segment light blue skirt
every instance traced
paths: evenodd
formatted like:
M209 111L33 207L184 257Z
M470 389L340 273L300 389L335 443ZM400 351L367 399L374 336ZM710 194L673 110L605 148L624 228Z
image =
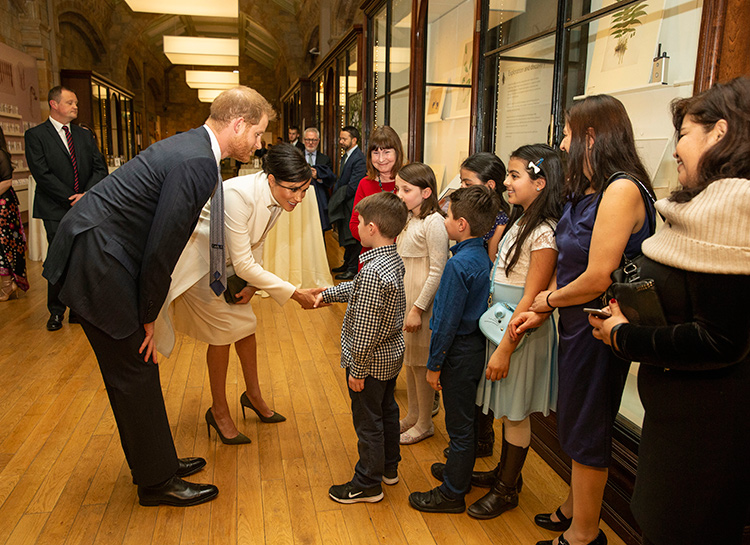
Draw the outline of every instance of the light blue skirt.
M510 365L507 378L492 382L483 377L479 384L476 401L486 415L492 409L495 418L507 417L510 421L521 421L534 412L539 412L545 415L556 408L558 379L557 374L557 335L554 315L537 329L529 334L511 356ZM523 287L494 283L493 294L493 302L505 301L513 305L517 304L523 296ZM487 340L486 363L498 346Z

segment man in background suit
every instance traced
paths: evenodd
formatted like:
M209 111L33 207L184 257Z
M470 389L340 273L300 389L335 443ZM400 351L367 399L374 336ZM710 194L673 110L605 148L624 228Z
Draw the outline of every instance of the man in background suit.
M36 182L36 191L33 207L33 217L43 220L49 246L53 242L61 220L86 192L107 175L108 171L104 158L98 149L92 133L70 122L78 116L78 101L75 92L61 86L51 88L48 94L50 113L47 121L25 132L25 152L28 166ZM46 325L49 332L61 329L66 306L59 300L59 288L48 282L47 304L50 315ZM72 311L69 316L70 323L78 323Z
M320 134L317 128L312 127L305 129L303 136L303 141L305 149L304 154L307 163L311 166L313 183L315 190L321 223L323 231L329 230L331 227L328 214L328 205L329 197L328 192L335 182L336 178L332 170L331 159L326 155L316 150L320 141Z
M295 126L291 126L288 130L288 142L296 147L303 152L305 151L305 147L299 139L300 131L299 127Z
M253 89L238 87L221 93L211 105L210 116L203 126L155 143L95 186L63 219L46 260L43 273L50 283L61 284L60 298L79 314L85 334L95 352L109 396L124 451L138 489L140 505L195 505L215 498L219 490L214 486L186 482L181 478L201 470L206 462L201 458L178 459L163 400L153 339L154 323L168 292L172 271L197 222L201 209L214 191L219 223L217 233L223 233L223 208L218 206L221 194L219 161L229 156L246 163L259 145L261 136L275 114L269 103ZM212 234L211 250L223 250L223 243ZM215 292L220 295L223 287L216 286Z
M339 245L345 249L343 265L332 270L339 273L335 279L346 280L353 279L358 270L359 257L361 246L358 240L353 237L349 228L349 221L352 215L354 199L359 182L366 176L366 158L358 146L360 135L358 129L352 126L345 126L340 133L339 144L345 152L341 162L339 178L334 188L332 196L329 202L329 219L336 224L339 238Z

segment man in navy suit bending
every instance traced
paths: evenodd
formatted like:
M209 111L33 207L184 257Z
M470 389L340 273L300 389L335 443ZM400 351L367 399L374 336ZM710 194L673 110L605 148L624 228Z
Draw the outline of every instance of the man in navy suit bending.
M107 167L91 133L70 122L78 117L78 99L73 91L62 86L52 87L48 94L50 113L47 121L25 132L25 143L27 164L37 184L33 208L33 217L43 220L48 242L51 246L61 220L88 190L107 175ZM59 300L59 287L48 283L47 303L50 314L46 327L50 332L61 329L66 306ZM71 311L68 320L74 324L77 320Z
M96 355L118 427L123 449L137 485L140 505L195 505L215 498L219 490L213 485L188 483L181 478L201 470L206 462L201 458L178 459L162 395L153 337L155 320L166 297L172 271L197 222L201 210L220 182L219 161L227 156L248 163L274 113L269 103L252 88L238 87L224 92L212 103L210 116L203 126L153 144L94 187L63 217L44 266L44 277L60 287L60 299L79 315L83 329Z

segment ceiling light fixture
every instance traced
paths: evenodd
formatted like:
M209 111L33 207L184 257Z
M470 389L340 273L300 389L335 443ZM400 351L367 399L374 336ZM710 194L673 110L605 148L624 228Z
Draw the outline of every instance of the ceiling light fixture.
M203 102L207 102L209 103L213 102L216 97L224 91L220 89L198 89L198 95L199 101Z
M209 3L204 0L125 0L129 7L136 12L140 12L200 16L238 18L238 0L211 0Z
M164 53L173 64L180 64L218 66L239 66L239 39L233 39L178 36L163 36L163 43Z
M239 85L239 72L190 70L186 70L186 81L188 86L195 89L230 89Z

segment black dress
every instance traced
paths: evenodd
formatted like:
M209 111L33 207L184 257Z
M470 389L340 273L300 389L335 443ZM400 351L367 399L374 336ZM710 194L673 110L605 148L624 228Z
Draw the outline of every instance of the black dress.
M621 356L640 363L638 387L645 412L632 510L647 539L656 544L706 544L719 545L740 543L750 501L750 276L713 274L690 272L647 261L641 276L654 278L669 327L640 327L627 324L618 329L617 338Z
M12 187L0 195L0 276L12 276L19 288L26 291L29 286L26 276L26 268L25 255L26 240L19 208L19 201ZM0 150L0 181L11 179L13 171L10 155L4 150Z

